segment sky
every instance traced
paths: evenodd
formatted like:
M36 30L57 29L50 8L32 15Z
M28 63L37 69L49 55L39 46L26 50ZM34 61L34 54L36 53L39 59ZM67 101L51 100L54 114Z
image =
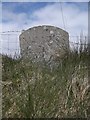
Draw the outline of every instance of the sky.
M0 26L2 26L2 31L15 31L19 30L20 31L25 30L31 27L41 25L51 25L59 27L67 31L68 32L70 36L79 36L82 30L83 32L83 34L86 35L88 34L88 5L87 0L82 0L85 2L64 2L60 3L54 2L26 2L23 0L23 2L19 2L17 1L19 0L14 0L18 2L3 2L2 3L2 22L0 22ZM1 38L3 38L2 43L3 41L3 46L7 46L5 42L4 42L6 39L5 35ZM62 7L63 14L61 11L61 5ZM17 39L16 43L18 41ZM30 0L26 0L28 1ZM53 1L55 0L51 0ZM58 1L60 0L56 0ZM1 28L0 30L1 32ZM72 0L73 1L75 0ZM74 39L73 40L74 42ZM11 40L10 41L11 43ZM18 45L19 47L19 44ZM14 46L15 48L15 45Z
M67 31L68 31L71 36L75 36L79 35L82 30L83 30L84 33L87 34L88 20L88 6L87 2L81 2L73 3L75 2L69 3L71 2L64 3L66 2L62 3L63 14L63 18L62 15L61 8L61 4L60 4L53 2L18 2L15 3L11 2L3 2L2 5L2 31L14 30L18 30L27 29L30 27L36 26L39 25L47 24L56 26L66 30ZM63 20L64 18L64 22L63 24ZM65 23L65 28L64 26Z
M64 2L88 2L90 0L2 0L5 2L59 2L57 1Z

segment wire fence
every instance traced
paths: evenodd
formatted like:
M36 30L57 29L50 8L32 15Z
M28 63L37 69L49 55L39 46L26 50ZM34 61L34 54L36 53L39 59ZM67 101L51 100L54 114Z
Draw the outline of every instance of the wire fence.
M5 54L12 56L16 55L20 55L20 48L19 35L23 32L21 31L3 31L5 32L0 32L0 38L1 36L0 43L0 53ZM88 37L86 36L69 36L69 44L71 49L76 48L80 49L78 48L81 46L87 46L88 44Z

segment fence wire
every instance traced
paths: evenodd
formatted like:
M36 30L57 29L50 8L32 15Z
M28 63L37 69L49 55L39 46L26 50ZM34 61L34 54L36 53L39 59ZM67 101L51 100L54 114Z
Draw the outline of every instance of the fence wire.
M0 32L0 38L1 36L0 43L0 53L5 54L12 56L16 55L20 55L20 48L19 35L23 32L21 31L3 31L5 32ZM79 46L84 46L84 47L88 45L88 37L86 36L82 36L82 38L79 36L69 36L69 44L71 49L75 48L78 49L81 47Z

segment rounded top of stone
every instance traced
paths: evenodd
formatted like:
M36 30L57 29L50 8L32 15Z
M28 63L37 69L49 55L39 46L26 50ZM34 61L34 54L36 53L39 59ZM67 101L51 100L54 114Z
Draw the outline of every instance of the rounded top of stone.
M53 29L52 30L51 32L50 30L50 34L53 34L55 32L53 30L58 29L66 33L67 35L68 33L68 32L58 27L49 25L38 25L40 26L35 26L23 31L20 35L22 35L24 33L33 29L34 31L40 28L43 28L41 29L45 30L49 28Z

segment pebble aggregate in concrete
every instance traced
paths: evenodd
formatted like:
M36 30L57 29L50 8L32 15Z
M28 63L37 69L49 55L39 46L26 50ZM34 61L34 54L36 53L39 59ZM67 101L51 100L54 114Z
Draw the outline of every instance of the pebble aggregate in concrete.
M44 25L43 26L39 26L31 28L27 30L23 30L22 34L19 36L20 42L21 56L24 58L30 58L37 62L38 61L40 62L44 60L48 62L50 59L52 55L52 58L58 57L58 56L62 57L62 55L64 55L69 49L69 34L65 31L57 27L52 26L48 26Z

